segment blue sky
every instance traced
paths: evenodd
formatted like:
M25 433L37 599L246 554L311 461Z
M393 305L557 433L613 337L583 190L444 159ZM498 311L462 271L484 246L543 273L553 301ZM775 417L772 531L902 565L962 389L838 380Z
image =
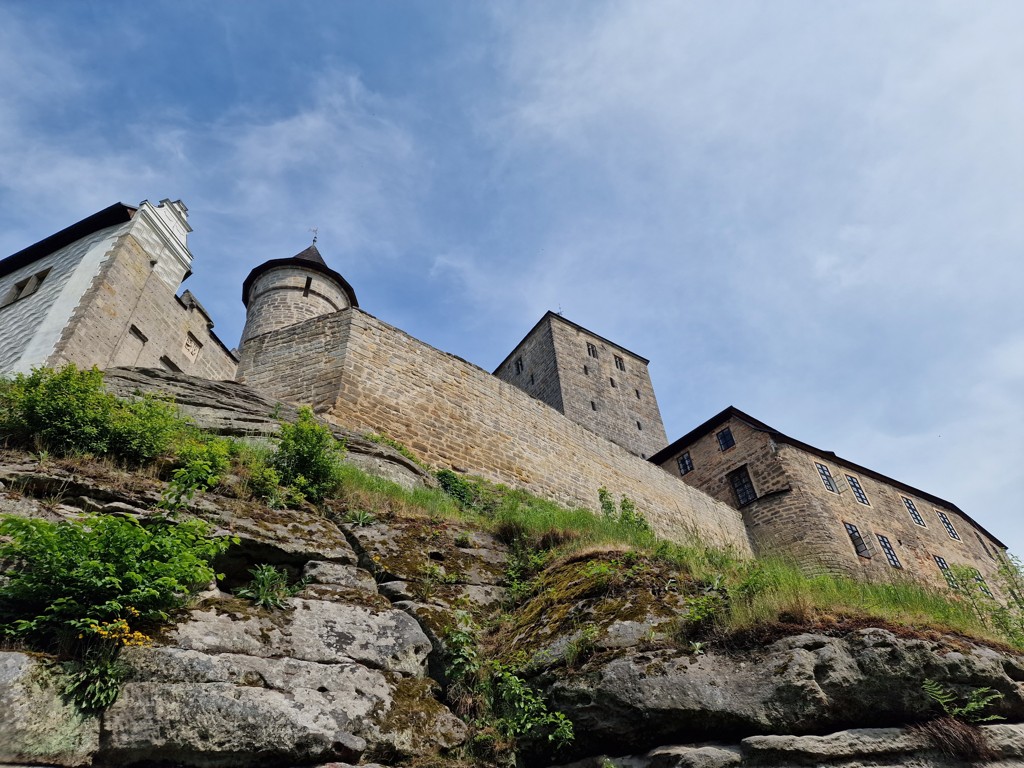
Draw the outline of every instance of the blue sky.
M244 321L239 286L252 265L303 250L317 226L321 253L353 284L364 310L490 370L549 308L647 357L670 439L732 404L791 435L956 502L1017 552L1024 554L1021 484L1024 461L1024 301L1024 4L1017 2L665 2L146 2L0 2L0 254L9 254L113 202L182 198L190 208L195 273L186 284L209 309L225 342L236 344Z

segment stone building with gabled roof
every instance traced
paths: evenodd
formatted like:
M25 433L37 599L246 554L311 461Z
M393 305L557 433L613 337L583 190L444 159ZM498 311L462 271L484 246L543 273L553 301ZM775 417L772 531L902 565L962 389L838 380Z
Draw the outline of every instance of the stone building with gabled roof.
M25 372L40 366L59 367L71 362L81 367L145 366L180 371L213 379L233 379L238 361L213 331L213 321L190 291L176 294L182 282L191 274L192 256L187 245L187 209L181 201L164 200L155 206L145 200L137 206L116 203L0 261L0 372Z
M681 480L740 510L756 554L786 554L810 571L823 569L878 581L906 576L927 583L945 585L950 565L968 566L991 581L1007 547L968 515L948 501L836 455L793 438L730 406L652 456L650 460Z

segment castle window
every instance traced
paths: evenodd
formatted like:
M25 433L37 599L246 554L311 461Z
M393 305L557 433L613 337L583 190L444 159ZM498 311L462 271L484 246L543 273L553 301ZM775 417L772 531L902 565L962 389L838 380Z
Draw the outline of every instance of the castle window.
M922 527L926 527L925 521L917 509L916 506L912 500L906 497L901 498L914 522L916 524Z
M621 371L626 371L624 361L622 357L616 355L614 358L615 365L617 369Z
M588 341L587 346L587 351L589 356L596 359L598 356L598 352L596 346Z
M833 493L838 493L837 489L828 467L820 463L815 462L815 465L824 486L827 490Z
M642 426L640 420L636 421L637 429L642 431Z
M725 451L735 445L735 441L731 432L731 429L727 427L716 434L719 445L721 451Z
M596 402L592 400L590 402L592 410L595 411L597 410Z
M7 306L21 299L26 298L36 292L43 281L51 270L48 268L14 284L8 293L0 303L0 307Z
M937 565L945 579L948 585L952 589L960 589L946 561L942 557L935 555L933 557Z
M844 522L844 525L858 556L870 559L872 555L867 545L857 527L850 523Z
M521 356L515 360L514 365L515 374L518 375L522 373L523 369L523 362Z
M583 368L584 375L589 375L589 370L587 365L584 365Z
M535 379L534 374L531 374L530 377L530 384L533 385L535 384Z
M677 460L679 471L681 476L693 471L694 467L689 452L684 452Z
M307 276L305 280L303 291L303 297L305 298L309 296L311 290L312 278L313 277Z
M950 538L958 541L962 541L961 538L950 521L946 514L941 511L936 510L937 515L945 528Z
M859 503L870 506L869 500L860 484L858 478L848 474L845 476L850 486L854 493L856 499Z
M994 596L990 590L984 578L978 569L972 567L974 581L978 584L978 588L988 597L993 598Z
M745 465L728 474L728 478L737 500L739 506L743 506L757 499L757 495L746 467Z
M615 379L610 377L610 383L612 388L616 388Z
M636 398L639 399L641 399L640 391L639 389L635 389Z
M880 534L876 534L880 545L890 565L895 568L903 568L888 538Z

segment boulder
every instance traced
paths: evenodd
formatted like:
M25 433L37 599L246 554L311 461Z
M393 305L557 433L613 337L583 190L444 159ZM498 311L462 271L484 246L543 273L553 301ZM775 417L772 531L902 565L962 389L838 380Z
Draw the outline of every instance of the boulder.
M75 706L61 698L58 677L34 657L19 652L0 652L0 763L63 766L80 766L89 764L99 745L99 719L83 716Z

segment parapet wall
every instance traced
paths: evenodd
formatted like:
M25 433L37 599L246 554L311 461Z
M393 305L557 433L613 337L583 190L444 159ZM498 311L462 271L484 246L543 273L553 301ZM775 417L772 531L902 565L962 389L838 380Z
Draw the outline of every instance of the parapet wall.
M697 537L708 543L731 546L744 555L752 552L740 513L566 418L558 412L476 366L434 348L355 308L249 339L242 349L239 379L280 399L311 405L329 419L356 431L381 431L406 444L427 461L476 474L574 506L598 507L598 487L632 498L660 535L681 542Z

